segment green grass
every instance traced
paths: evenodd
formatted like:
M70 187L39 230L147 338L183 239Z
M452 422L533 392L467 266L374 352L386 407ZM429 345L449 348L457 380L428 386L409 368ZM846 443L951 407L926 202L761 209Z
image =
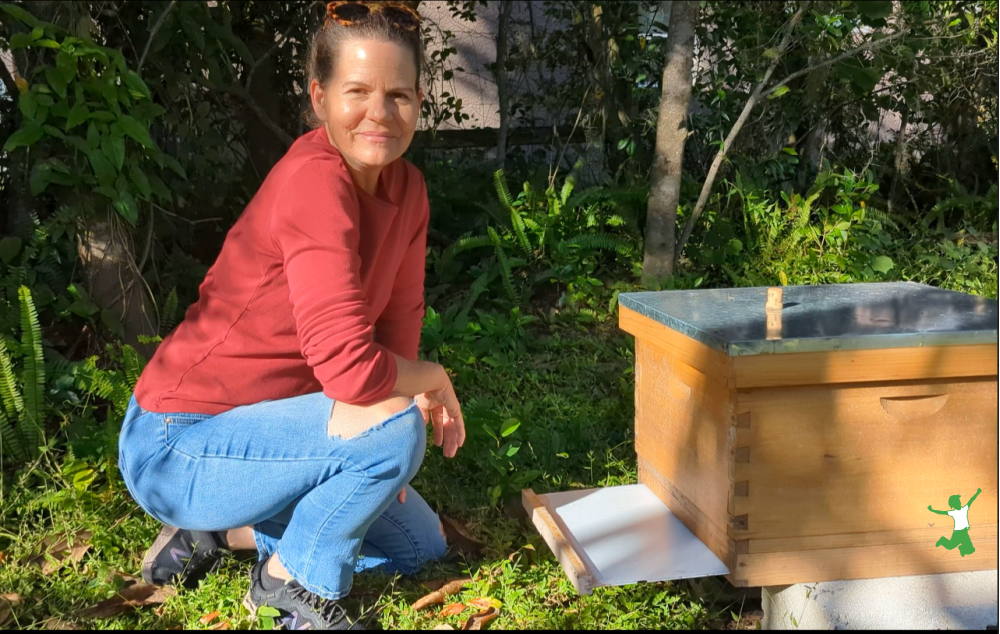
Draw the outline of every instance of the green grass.
M360 574L349 602L386 628L429 629L443 621L457 628L472 611L456 617L438 618L439 607L415 612L408 606L427 592L420 581L470 575L475 582L451 601L490 596L502 602L501 616L490 624L491 629L690 628L733 626L730 613L742 607L693 591L685 582L602 589L587 597L578 596L544 543L531 527L504 510L516 507L517 476L536 469L542 473L528 485L540 492L633 483L636 477L632 437L633 401L631 340L606 326L599 332L539 329L524 350L497 340L480 342L489 355L464 350L448 358L467 358L452 365L457 390L467 412L469 439L455 460L445 460L433 446L413 486L440 512L466 523L470 531L487 545L483 559L430 565L415 579ZM50 618L108 629L204 628L198 618L216 610L234 629L255 627L240 604L248 584L249 561L230 561L194 589L181 590L159 610L150 606L112 619L85 621L78 616L82 610L114 595L124 575L138 576L142 555L160 527L135 506L115 473L73 485L60 454L49 450L34 465L3 474L0 505L0 593L16 593L22 598L8 627L39 628ZM45 536L92 531L91 548L83 559L47 575L24 563ZM510 458L493 458L497 444L483 428L516 417L522 424L508 439L520 443L520 450ZM490 492L502 484L499 499Z

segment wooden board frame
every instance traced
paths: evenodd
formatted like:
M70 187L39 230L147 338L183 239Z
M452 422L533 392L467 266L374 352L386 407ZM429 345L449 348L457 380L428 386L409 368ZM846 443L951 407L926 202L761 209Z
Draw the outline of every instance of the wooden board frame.
M523 489L522 494L522 504L532 522L561 565L577 592L582 595L589 595L596 585L593 573L589 570L580 556L564 533L564 528L557 522L545 496L535 494L532 489Z

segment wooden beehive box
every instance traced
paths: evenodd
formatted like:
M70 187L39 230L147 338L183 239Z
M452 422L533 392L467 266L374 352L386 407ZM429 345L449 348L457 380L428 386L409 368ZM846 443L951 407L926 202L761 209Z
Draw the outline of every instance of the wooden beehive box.
M752 288L627 294L620 297L620 327L635 336L636 410L635 440L640 480L729 570L727 578L738 587L996 569L998 508L997 302L911 283L786 287L777 311L765 310L768 289ZM983 489L969 512L970 536L977 551L967 556L934 546L939 538L952 536L953 520L927 509L948 510L948 497L959 494L963 505L979 488ZM566 568L575 556L584 577L590 562L572 535L560 535L568 546L547 538ZM526 492L526 507L543 509L536 525L548 520L563 533L572 532L546 500Z

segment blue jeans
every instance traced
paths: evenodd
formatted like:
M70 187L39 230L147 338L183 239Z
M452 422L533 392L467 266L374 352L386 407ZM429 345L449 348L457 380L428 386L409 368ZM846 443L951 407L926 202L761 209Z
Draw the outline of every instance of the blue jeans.
M413 574L429 561L443 557L447 548L437 516L408 484L420 467L427 443L424 419L415 404L362 433L348 439L327 435L333 400L320 393L239 407L215 416L180 413L161 414L145 411L132 398L120 435L119 464L127 488L141 508L164 524L191 530L222 531L253 525L259 555L264 559L275 552L286 569L305 589L329 599L338 599L350 593L354 572L375 569L389 573ZM406 487L406 502L400 505L396 496Z

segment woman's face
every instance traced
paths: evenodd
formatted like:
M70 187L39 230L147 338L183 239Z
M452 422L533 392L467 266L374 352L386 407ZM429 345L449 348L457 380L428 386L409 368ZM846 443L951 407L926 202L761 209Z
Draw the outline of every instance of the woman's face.
M411 142L419 116L422 92L417 89L416 67L412 53L398 44L378 41L347 41L342 44L337 67L329 84L323 87L315 80L311 82L310 91L313 109L326 129L331 142L338 148L349 165L360 171L381 168L401 157Z

